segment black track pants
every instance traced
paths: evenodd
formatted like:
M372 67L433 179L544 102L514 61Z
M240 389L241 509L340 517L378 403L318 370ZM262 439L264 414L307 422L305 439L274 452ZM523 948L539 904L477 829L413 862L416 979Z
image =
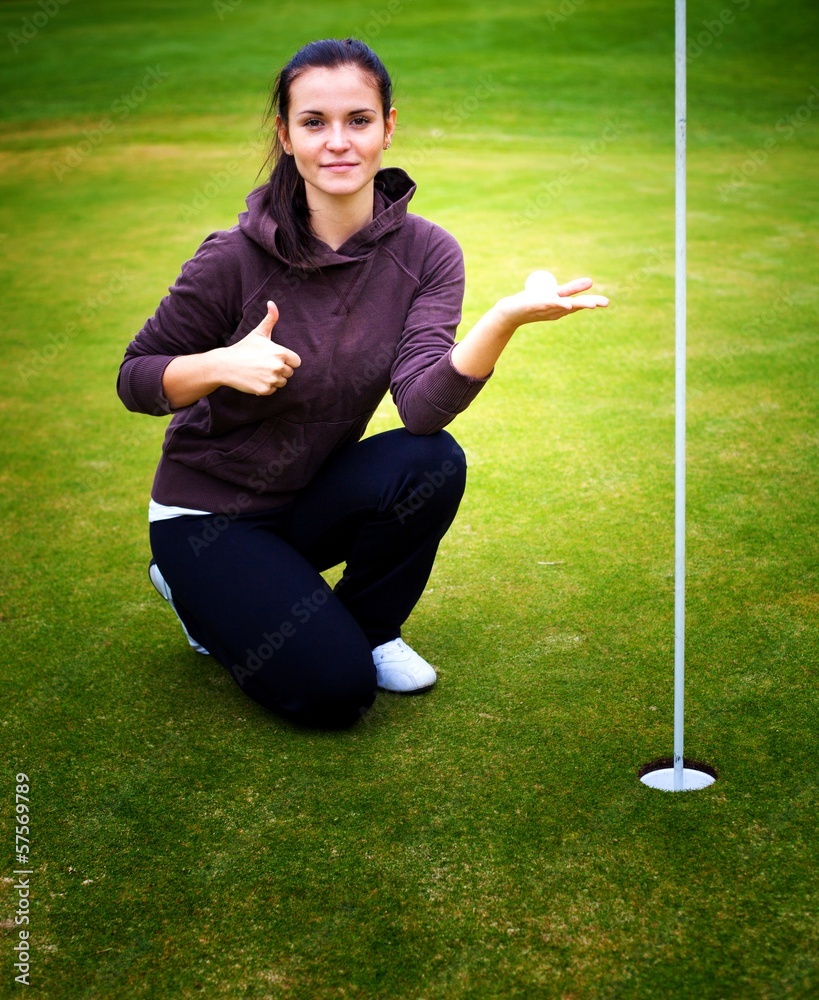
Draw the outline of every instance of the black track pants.
M465 486L466 464L462 450L446 431L424 437L394 429L346 447L332 457L292 504L263 513L179 517L152 523L149 536L154 557L172 592L176 608L192 636L225 666L246 694L266 707L310 726L349 726L373 703L377 687L371 649L397 636L427 584L439 542L455 516ZM345 562L343 577L332 591L319 572Z

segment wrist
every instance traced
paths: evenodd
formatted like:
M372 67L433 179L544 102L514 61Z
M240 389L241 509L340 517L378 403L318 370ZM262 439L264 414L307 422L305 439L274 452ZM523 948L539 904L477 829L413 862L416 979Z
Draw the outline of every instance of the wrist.
M200 355L201 365L200 374L207 387L207 394L228 383L230 368L228 363L229 357L225 348L215 348Z
M518 315L513 308L509 298L503 298L490 308L485 316L497 337L507 340L514 334L520 324Z
M488 310L462 340L454 346L451 357L452 363L457 370L470 377L482 379L488 377L516 330L518 324L514 315L507 307L505 301L501 300Z

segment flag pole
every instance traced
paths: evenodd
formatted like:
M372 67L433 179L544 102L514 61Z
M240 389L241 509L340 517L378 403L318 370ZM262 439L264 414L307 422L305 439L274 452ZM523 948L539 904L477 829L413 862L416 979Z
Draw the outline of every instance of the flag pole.
M686 522L686 260L686 127L687 101L686 0L675 0L675 331L675 489L674 618L674 701L673 768L668 768L666 759L641 769L640 780L650 787L668 791L682 791L707 787L715 780L716 772L706 765L685 767L684 756L685 618Z
M686 0L675 0L675 294L675 591L674 638L674 791L684 790L684 690L685 668L685 583L686 497L686 214Z

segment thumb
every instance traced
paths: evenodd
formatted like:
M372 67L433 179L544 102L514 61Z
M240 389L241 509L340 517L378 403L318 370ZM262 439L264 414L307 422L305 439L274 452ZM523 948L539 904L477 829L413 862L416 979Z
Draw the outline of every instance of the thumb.
M271 337L272 330L279 318L279 312L277 307L273 301L267 301L267 314L258 326L254 330L255 333L269 340Z

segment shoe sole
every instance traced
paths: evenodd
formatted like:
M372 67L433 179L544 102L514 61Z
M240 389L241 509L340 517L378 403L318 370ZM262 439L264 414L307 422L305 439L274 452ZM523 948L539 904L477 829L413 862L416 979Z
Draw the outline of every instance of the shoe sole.
M390 694L394 694L404 696L409 696L420 695L430 691L435 687L435 683L414 689L405 691L398 691L391 689L378 686L378 690Z

